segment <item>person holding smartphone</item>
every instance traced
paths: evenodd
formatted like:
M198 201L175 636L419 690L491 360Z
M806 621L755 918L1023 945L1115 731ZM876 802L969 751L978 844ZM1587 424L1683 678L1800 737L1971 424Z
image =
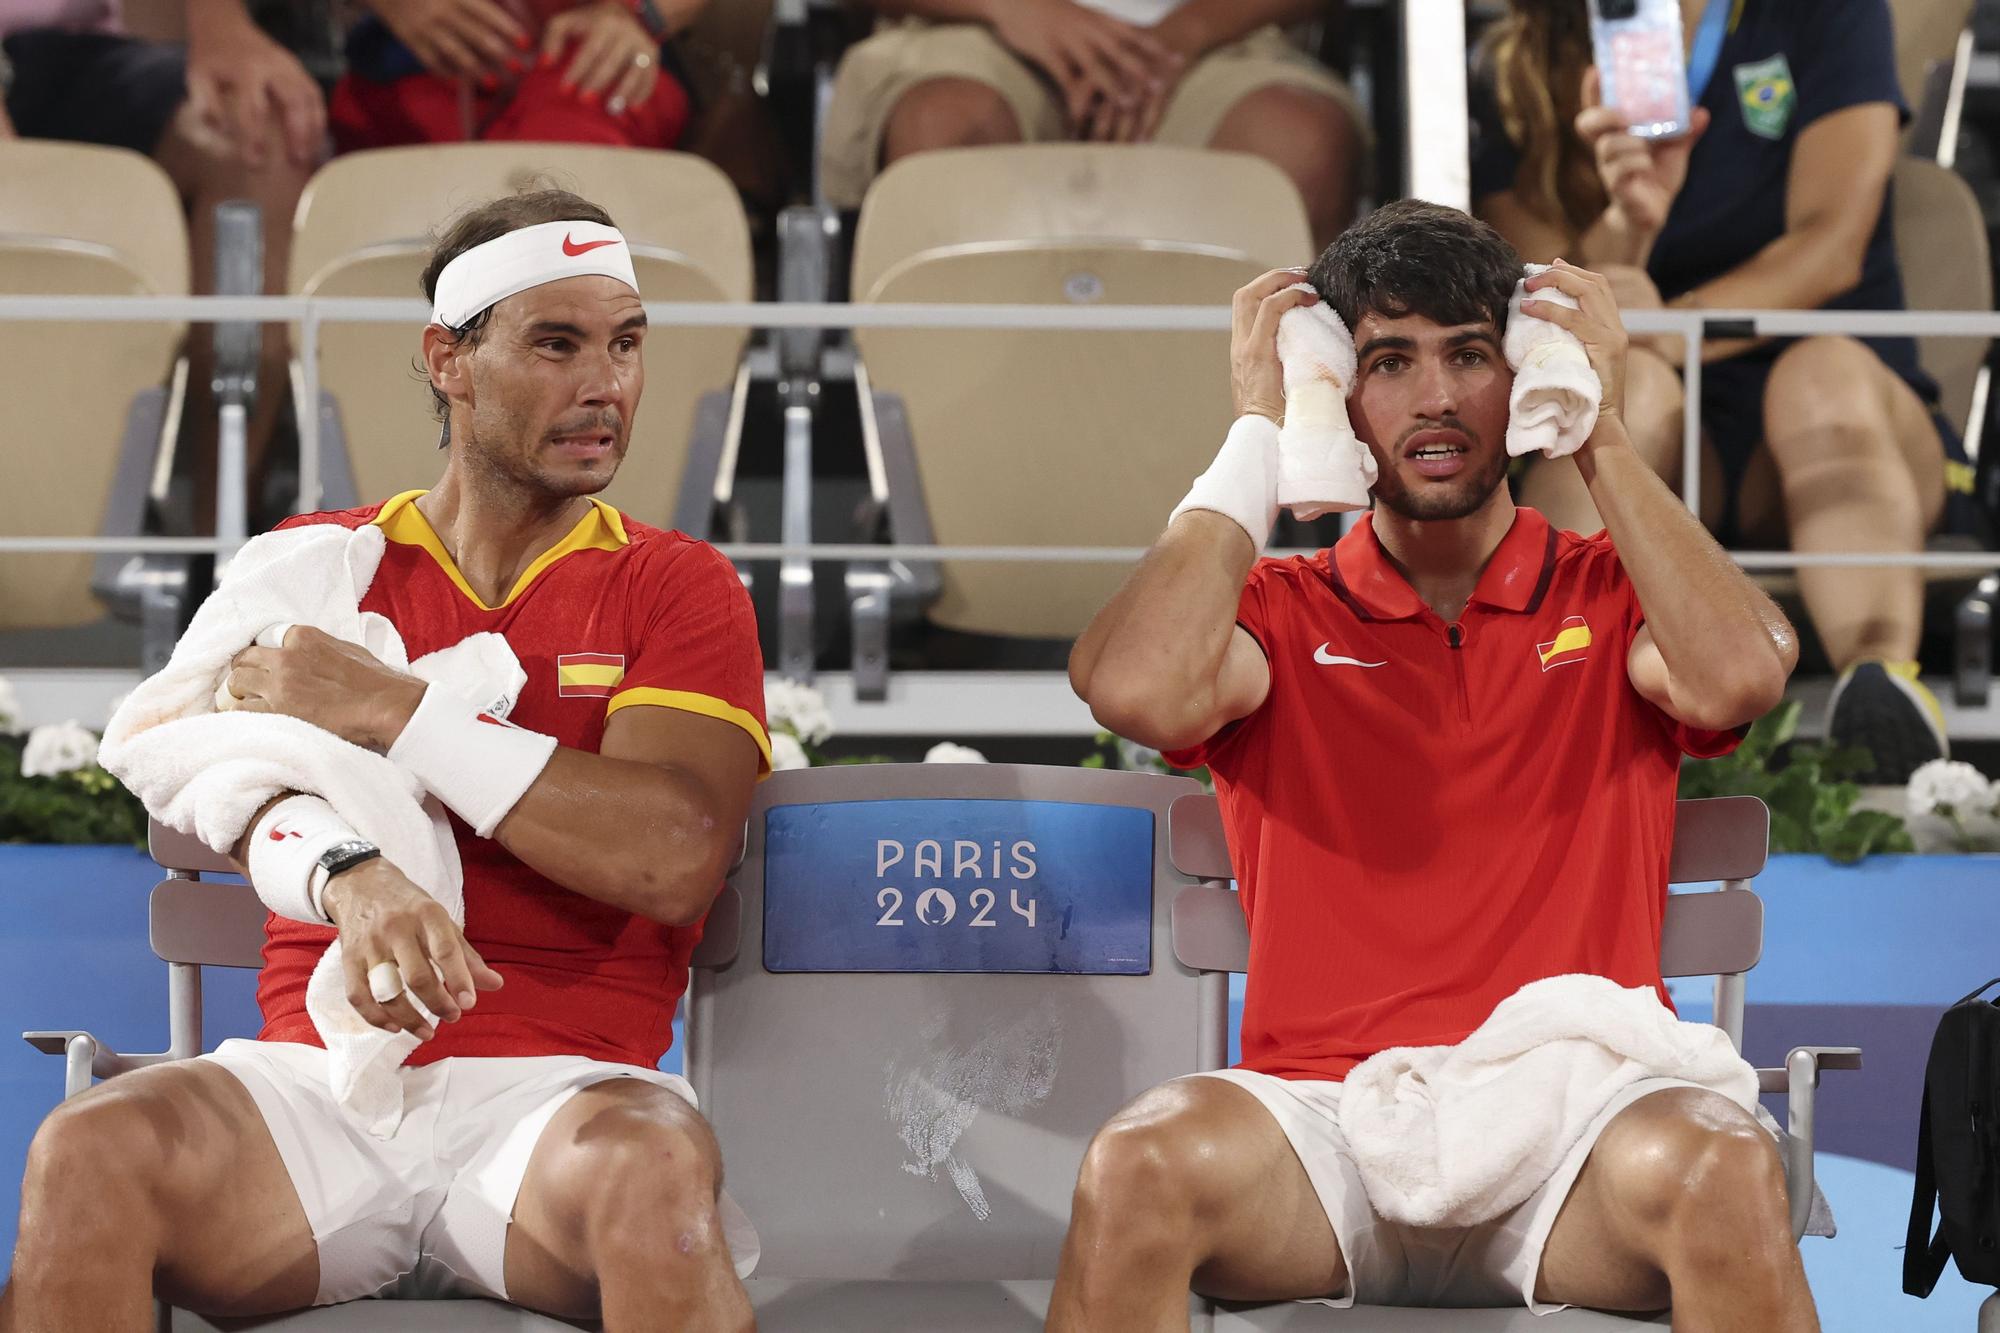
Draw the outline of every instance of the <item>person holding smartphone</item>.
M1474 209L1534 262L1563 257L1609 276L1624 307L1898 310L1905 302L1891 234L1889 184L1906 110L1896 80L1887 0L1824 0L1810 6L1763 0L1510 0L1510 13L1488 34L1474 78ZM1910 338L1814 338L1711 341L1702 348L1703 516L1725 542L1816 551L1920 551L1930 531L1971 525L1971 471ZM1921 763L1947 752L1940 709L1915 676L1924 587L1915 568L1803 568L1799 575L1804 605L1839 679L1829 710L1830 736L1871 750L1875 770L1863 780L1900 783ZM1603 70L1593 49L1593 3L1599 38L1664 3L1680 12L1689 96L1685 132L1642 137L1617 104L1620 54L1607 41ZM1664 477L1679 479L1685 346L1678 338L1634 338L1626 414L1636 446ZM1523 481L1524 498L1565 528L1594 531L1599 520L1573 463L1538 461Z

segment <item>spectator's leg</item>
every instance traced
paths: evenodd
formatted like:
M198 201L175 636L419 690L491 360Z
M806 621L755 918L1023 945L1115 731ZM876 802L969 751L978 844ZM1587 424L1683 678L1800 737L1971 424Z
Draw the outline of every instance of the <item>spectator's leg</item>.
M1300 1160L1270 1112L1246 1090L1218 1079L1189 1078L1147 1091L1097 1132L1082 1163L1047 1326L1051 1333L1107 1329L1186 1330L1190 1287L1219 1299L1278 1300L1342 1294L1350 1279L1332 1227Z
M530 1159L508 1230L504 1263L509 1300L570 1318L601 1318L607 1333L662 1328L699 1332L752 1329L752 1311L725 1243L717 1202L723 1176L719 1149L708 1125L685 1100L648 1082L618 1078L583 1089L561 1107L544 1130Z
M1777 358L1767 385L1764 406L1767 445L1793 550L1920 552L1944 505L1944 452L1933 423L1914 392L1863 344L1846 337L1817 337L1796 342ZM1802 568L1800 590L1822 644L1837 670L1868 657L1899 661L1915 657L1921 628L1923 580L1915 568ZM1755 518L1746 486L1745 523Z
M276 122L269 124L262 168L247 167L199 125L190 105L183 104L153 155L174 180L188 206L193 291L212 293L215 279L215 206L224 201L246 198L260 206L263 224L263 286L266 293L286 292L293 214L311 170L290 162ZM198 533L213 532L217 465L217 402L210 386L214 367L212 325L193 326L189 337L191 437L195 451L195 514ZM256 397L248 422L246 463L251 511L260 492L270 438L288 393L288 338L285 324L263 324Z
M1762 1333L1817 1333L1818 1321L1790 1225L1783 1169L1774 1142L1748 1113L1718 1094L1694 1088L1672 1088L1646 1095L1617 1114L1603 1130L1563 1205L1543 1253L1536 1288L1537 1300L1633 1312L1671 1307L1676 1330L1755 1329Z
M913 153L935 149L1023 142L1023 132L1015 113L1001 93L985 83L962 77L939 77L916 84L897 100L888 117L882 139L881 159L883 167Z
M1681 379L1668 362L1648 349L1634 347L1628 354L1625 397L1625 424L1635 450L1674 490L1679 491L1685 399ZM1521 486L1521 501L1543 513L1557 527L1588 535L1604 526L1573 459L1533 459ZM1715 463L1704 463L1704 473L1714 471Z
M676 146L688 121L689 105L686 91L671 75L661 74L649 99L614 117L601 103L588 103L561 86L567 67L533 68L522 78L504 108L481 135L486 141L507 141L596 144L667 149Z
M1247 95L1228 108L1208 144L1211 148L1257 154L1275 163L1293 179L1304 197L1316 249L1325 247L1352 219L1357 192L1359 167L1364 157L1365 139L1348 106L1334 97L1295 86L1270 85Z
M42 1124L29 1150L11 1279L0 1301L0 1327L15 1333L89 1329L113 1333L146 1333L154 1328L155 1275L161 1297L204 1313L246 1315L280 1312L313 1304L319 1283L317 1248L296 1191L252 1098L235 1076L211 1062L185 1061L126 1073L56 1108Z

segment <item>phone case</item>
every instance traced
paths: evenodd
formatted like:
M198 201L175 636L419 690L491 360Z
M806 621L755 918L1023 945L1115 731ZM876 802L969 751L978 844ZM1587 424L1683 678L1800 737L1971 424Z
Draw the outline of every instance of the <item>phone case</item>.
M1600 74L1602 103L1621 111L1633 136L1652 138L1671 137L1686 133L1691 122L1681 13L1678 0L1591 0L1591 31L1595 61Z

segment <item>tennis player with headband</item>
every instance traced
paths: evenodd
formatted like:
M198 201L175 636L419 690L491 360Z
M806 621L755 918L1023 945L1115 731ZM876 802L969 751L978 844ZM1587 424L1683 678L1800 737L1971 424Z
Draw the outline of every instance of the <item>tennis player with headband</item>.
M202 1313L252 1315L375 1295L486 1295L609 1328L749 1329L752 1313L739 1278L755 1260L755 1234L721 1189L719 1149L684 1080L658 1071L700 926L734 857L754 784L770 764L752 607L728 561L703 543L641 524L596 498L619 469L643 388L646 321L627 244L602 209L559 190L499 199L462 215L442 237L423 278L435 310L420 345L447 452L438 484L362 508L287 521L380 527L387 549L362 606L391 620L413 660L486 630L504 636L528 678L504 723L315 629L294 627L279 648L247 648L224 683L243 707L296 716L401 763L449 810L464 878L464 929L316 796L281 797L254 821L236 857L272 911L257 995L266 1023L257 1041L227 1041L210 1056L133 1071L63 1105L45 1123L29 1156L19 1246L0 1318L7 1329L151 1329L155 1294ZM304 995L311 970L337 932L348 964L348 995L368 1022L424 1039L403 1068L406 1114L392 1138L376 1139L334 1102Z

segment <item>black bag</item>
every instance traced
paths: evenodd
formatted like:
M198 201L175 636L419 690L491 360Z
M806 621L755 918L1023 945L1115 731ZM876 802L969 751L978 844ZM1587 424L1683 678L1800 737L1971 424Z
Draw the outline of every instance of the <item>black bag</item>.
M2000 1004L1979 998L2000 979L1996 977L1948 1009L1939 1023L1927 1063L1920 1124L1915 1186L1904 1259L1903 1291L1918 1298L1930 1295L1949 1258L1969 1282L2000 1287ZM1940 1218L1937 1233L1929 1235L1934 1203Z

